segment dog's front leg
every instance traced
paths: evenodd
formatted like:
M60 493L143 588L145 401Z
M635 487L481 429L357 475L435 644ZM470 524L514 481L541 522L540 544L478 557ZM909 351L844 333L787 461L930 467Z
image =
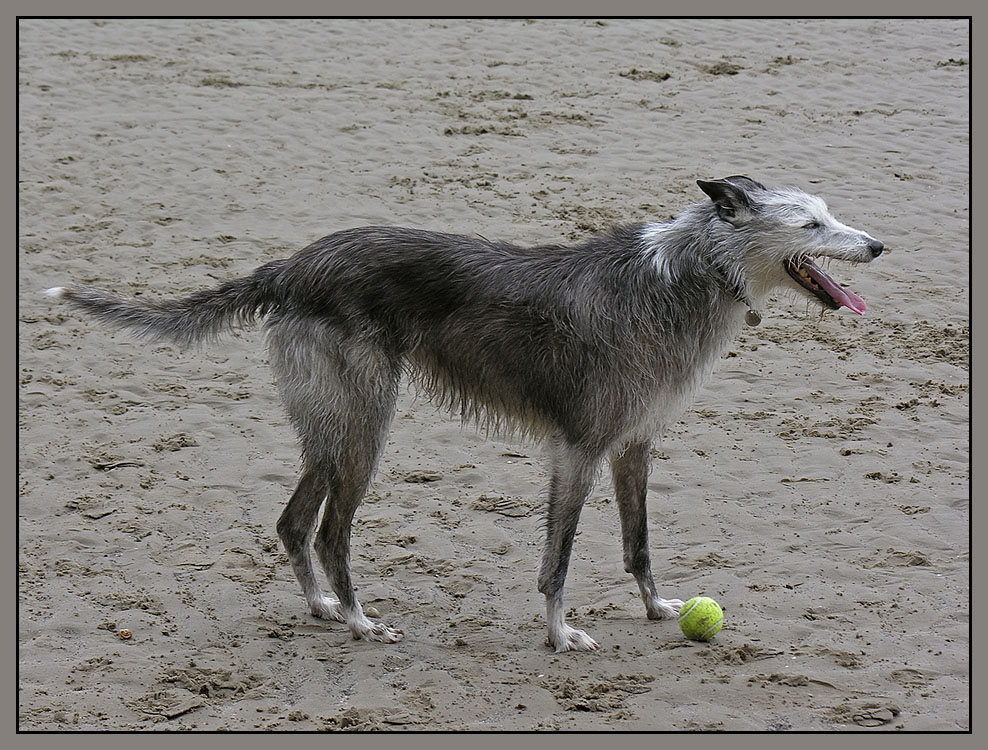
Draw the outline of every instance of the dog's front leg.
M563 601L563 589L573 542L581 510L592 486L598 459L589 458L572 447L559 444L553 449L553 464L549 490L549 505L546 518L546 539L537 587L546 597L548 629L548 643L558 652L574 650L581 651L598 649L598 645L587 633L566 625Z
M623 556L625 569L635 577L645 604L647 617L651 619L660 619L676 617L683 602L677 599L665 600L658 596L651 569L648 542L646 500L649 466L650 442L635 442L627 445L623 451L612 456L612 471L622 530L623 544Z

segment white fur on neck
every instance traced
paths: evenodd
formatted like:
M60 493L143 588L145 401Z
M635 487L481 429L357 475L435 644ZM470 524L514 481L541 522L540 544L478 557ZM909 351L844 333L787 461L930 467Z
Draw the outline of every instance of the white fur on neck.
M672 222L654 222L644 225L641 235L644 250L650 261L654 266L659 276L665 279L672 279L673 275L670 259L666 251L667 244L665 235L673 228Z

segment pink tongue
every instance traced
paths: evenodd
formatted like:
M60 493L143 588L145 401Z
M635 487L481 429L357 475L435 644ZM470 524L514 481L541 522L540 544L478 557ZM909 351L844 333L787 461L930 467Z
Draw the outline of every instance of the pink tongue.
M861 316L866 310L866 303L862 298L850 291L845 289L838 284L818 267L811 263L807 262L803 265L818 284L839 304L848 308Z

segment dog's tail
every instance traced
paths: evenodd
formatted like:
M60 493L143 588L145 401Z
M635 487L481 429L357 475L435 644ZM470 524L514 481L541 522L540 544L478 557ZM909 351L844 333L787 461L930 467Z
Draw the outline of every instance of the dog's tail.
M157 301L127 300L93 289L82 287L55 287L44 291L47 296L62 300L102 321L133 331L141 338L169 340L183 346L191 345L238 326L247 325L278 308L284 302L279 292L278 273L285 261L279 260L260 267L249 276L226 282L213 289L199 291L180 299Z

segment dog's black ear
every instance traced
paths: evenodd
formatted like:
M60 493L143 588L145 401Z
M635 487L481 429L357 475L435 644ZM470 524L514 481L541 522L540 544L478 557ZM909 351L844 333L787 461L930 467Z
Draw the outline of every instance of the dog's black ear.
M732 176L719 180L710 181L696 180L700 189L711 198L721 219L737 226L745 222L755 210L755 203L751 194L759 190L766 190L763 185L745 176Z
M765 186L749 177L741 175L734 175L726 178L722 181L728 182L749 192L761 191L768 190Z

